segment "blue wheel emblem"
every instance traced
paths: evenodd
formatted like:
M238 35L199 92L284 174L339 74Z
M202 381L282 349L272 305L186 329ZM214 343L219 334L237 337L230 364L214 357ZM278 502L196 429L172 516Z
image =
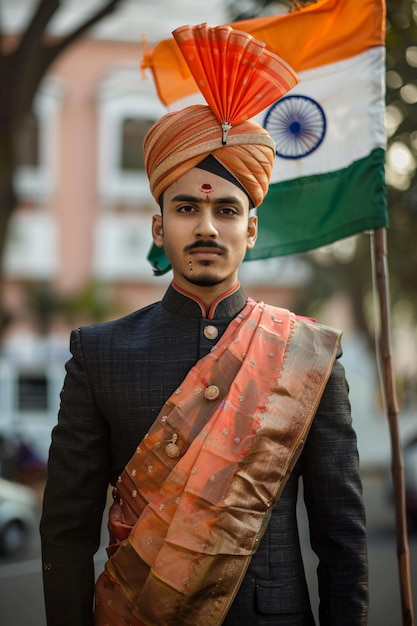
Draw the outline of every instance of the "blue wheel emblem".
M301 95L290 95L280 99L270 108L265 117L264 126L276 143L276 154L282 158L291 159L296 159L304 157L316 150L323 140L326 130L326 119L323 109L316 101L309 97Z

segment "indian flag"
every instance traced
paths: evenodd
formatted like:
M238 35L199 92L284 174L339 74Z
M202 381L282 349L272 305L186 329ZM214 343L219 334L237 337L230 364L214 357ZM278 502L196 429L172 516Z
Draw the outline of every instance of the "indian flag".
M384 161L386 141L384 126L385 25L385 0L318 0L312 4L292 13L232 23L232 27L249 33L286 61L299 74L300 82L293 90L254 119L267 129L276 142L276 158L269 191L259 211L259 237L256 245L246 258L257 259L306 251L364 231L388 225L384 179ZM201 100L196 85L173 39L163 41L145 55L144 67L151 67L159 97L170 111Z

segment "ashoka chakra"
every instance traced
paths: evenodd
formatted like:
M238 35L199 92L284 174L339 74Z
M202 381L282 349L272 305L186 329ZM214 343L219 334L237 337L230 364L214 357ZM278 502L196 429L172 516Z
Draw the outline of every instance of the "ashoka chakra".
M276 143L276 152L278 156L288 159L295 159L304 157L316 150L323 140L326 130L326 118L322 107L310 97L301 95L290 95L280 99L271 107L265 117L264 126Z

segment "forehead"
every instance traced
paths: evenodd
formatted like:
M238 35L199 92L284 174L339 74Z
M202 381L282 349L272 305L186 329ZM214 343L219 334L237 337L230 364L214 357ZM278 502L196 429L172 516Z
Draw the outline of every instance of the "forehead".
M236 185L229 181L211 172L198 168L193 168L181 177L166 189L164 193L164 201L169 201L177 195L182 194L192 195L203 200L206 199L208 189L210 193L210 199L229 198L233 198L244 206L249 206L249 198L245 192Z

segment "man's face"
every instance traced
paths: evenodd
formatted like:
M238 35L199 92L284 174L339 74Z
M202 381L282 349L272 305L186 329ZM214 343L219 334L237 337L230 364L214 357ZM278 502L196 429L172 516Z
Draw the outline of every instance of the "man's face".
M257 234L257 217L249 217L249 198L244 192L232 183L214 174L198 168L194 168L165 190L163 197L163 216L157 215L153 217L153 236L156 246L163 247L166 255L172 266L176 284L202 298L208 288L214 297L234 287L237 280L238 269L248 249L252 248L255 243Z

